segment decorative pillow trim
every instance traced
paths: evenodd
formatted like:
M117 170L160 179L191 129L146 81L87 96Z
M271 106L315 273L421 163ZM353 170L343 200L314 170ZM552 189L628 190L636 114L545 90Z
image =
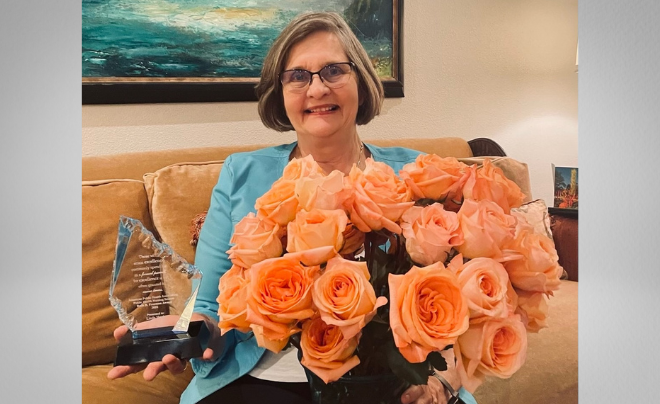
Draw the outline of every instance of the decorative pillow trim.
M144 183L143 181L132 179L105 179L101 180L90 180L82 181L82 186L95 186L121 182L127 182Z
M207 215L207 211L203 211L205 212L200 213L195 216L191 222L191 226L190 230L191 236L190 244L195 248L199 239L199 235Z

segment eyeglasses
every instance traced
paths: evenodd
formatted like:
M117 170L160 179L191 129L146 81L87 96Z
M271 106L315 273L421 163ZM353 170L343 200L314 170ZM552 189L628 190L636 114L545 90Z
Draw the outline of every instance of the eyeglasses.
M354 62L343 62L330 64L325 66L317 72L313 72L303 69L284 70L279 76L280 81L285 89L295 92L300 92L306 89L309 84L310 86L314 75L317 74L323 83L330 88L339 88L347 83L351 72L355 67Z

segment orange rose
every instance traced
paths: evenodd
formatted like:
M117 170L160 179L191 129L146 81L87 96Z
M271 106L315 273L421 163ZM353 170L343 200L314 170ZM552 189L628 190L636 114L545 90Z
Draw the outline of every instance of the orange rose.
M462 199L462 188L467 178L467 165L452 157L442 158L434 154L419 155L414 163L406 164L399 173L401 178L413 192L415 199L429 198L434 200L443 201L451 201L452 199L458 202Z
M547 327L548 303L548 298L545 293L535 292L530 292L518 290L518 306L516 312L521 315L522 320L526 327L527 331L536 333L541 329Z
M271 222L262 220L257 218L254 213L250 213L235 226L235 230L229 242L234 244L227 252L233 264L244 268L248 268L264 259L278 257L282 254L283 250L279 235L281 229L278 225Z
M516 222L515 218L505 213L500 206L493 202L488 200L484 200L476 202L471 200L465 200L458 214L458 217L464 237L464 243L457 247L458 251L468 258L487 257L496 259L502 257L504 245L514 239Z
M251 325L259 345L277 353L286 345L289 336L301 330L296 326L299 321L309 318L313 315L311 289L315 278L319 270L319 266L306 267L301 264L299 259L288 254L281 257L266 260L252 266L248 271L250 279L247 303L247 320Z
M444 262L452 248L463 243L463 236L456 213L444 210L443 205L438 202L424 207L414 206L408 209L401 217L401 228L406 241L406 249L414 262L423 265L430 265L436 262Z
M218 326L221 330L222 335L232 329L236 329L242 332L247 333L250 329L250 324L247 320L247 306L248 286L249 282L245 277L243 268L234 265L220 278L219 285L219 294L217 301L219 306L218 312L220 319Z
M506 277L506 283L505 300L507 316L517 311L518 305L518 296L507 274ZM463 257L461 254L457 254L450 262L447 266L447 269L453 272L457 277L461 278L461 274L466 264L463 263ZM471 323L475 321L472 318ZM465 293L464 289L463 291L464 295Z
M295 194L295 181L279 178L267 192L256 200L255 207L257 215L260 219L267 219L283 227L294 218L298 208L298 200Z
M560 278L564 270L558 263L558 257L553 240L546 236L534 232L532 226L521 226L514 240L510 241L507 246L513 259L508 258L504 265L515 288L532 292L541 292L549 294L560 287Z
M315 161L312 155L308 155L303 158L295 158L291 159L283 171L282 179L289 180L296 180L305 177L313 177L325 175L322 169Z
M492 318L506 318L510 312L507 305L508 275L502 264L490 258L475 258L464 264L458 276L458 280L463 294L467 299L470 315L470 324L482 322Z
M503 319L493 319L477 324L471 324L468 330L458 338L458 342L454 347L459 353L461 365L459 371L463 387L472 392L483 382L486 376L494 376L500 378L509 378L522 366L526 358L527 344L527 336L525 328L518 315L513 315Z
M375 162L371 157L366 160L366 167L363 172L354 165L348 176L349 185L355 189L352 200L346 203L350 218L357 228L364 232L385 228L400 235L401 229L395 222L399 220L404 211L414 204L411 191L406 187L404 182L397 178L392 168L381 162Z
M342 172L336 170L327 175L316 175L312 177L303 177L297 180L295 191L299 201L299 209L310 211L315 208L328 210L341 209L345 201L351 198L353 191L348 185Z
M504 301L506 305L506 317L514 313L518 308L518 296L512 284L508 274L506 274L506 290L504 294ZM446 267L460 278L466 264L463 263L463 256L459 254L457 254ZM467 262L470 262L483 258L476 258L473 260ZM470 323L477 322L471 318ZM463 294L466 294L465 290L463 290ZM488 289L487 285L484 289ZM493 294L492 291L488 294ZM506 271L506 268L502 267ZM493 280L491 279L489 283Z
M501 169L493 165L489 159L485 159L481 168L474 165L470 167L470 174L467 179L463 188L463 195L465 199L469 199L477 201L487 199L495 202L503 209L504 213L509 213L511 208L515 208L521 206L526 197L517 184L506 177Z
M357 335L360 331L373 317L376 313L377 308L387 303L387 298L380 296L377 300L373 287L369 282L370 275L366 262L358 262L346 260L337 256L328 261L327 266L322 275L316 280L313 290L313 301L325 324L338 326L345 338L349 339Z
M323 246L307 250L291 253L287 253L286 255L290 260L294 260L300 262L304 265L309 266L315 266L320 265L326 262L337 254L334 246Z
M506 297L507 307L509 315L517 312L518 306L518 295L509 278L507 281L507 290Z
M302 251L324 246L333 246L336 252L340 250L344 243L343 233L346 228L348 220L346 213L342 210L325 210L315 209L309 212L302 210L297 213L295 219L288 224L287 229L287 252L294 252Z
M390 321L395 343L402 355L410 362L417 363L425 360L430 351L442 350L448 345L454 343L457 337L467 329L469 324L468 307L455 275L440 263L429 266L422 268L414 266L404 275L397 275L389 274L388 279L390 291Z
M463 268L464 262L462 254L459 253L453 257L451 261L447 264L446 269L450 270L454 275L459 276Z
M359 334L347 340L337 326L327 324L319 317L303 322L301 338L302 359L300 363L327 383L338 380L342 376L360 363L359 357L353 355L358 344Z

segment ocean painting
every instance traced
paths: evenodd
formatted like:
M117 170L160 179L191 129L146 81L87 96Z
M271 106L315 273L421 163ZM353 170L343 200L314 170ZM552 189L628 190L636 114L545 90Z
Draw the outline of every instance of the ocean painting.
M344 16L366 49L381 77L385 79L396 77L397 51L395 19L396 1L374 0L82 0L82 63L83 83L107 83L156 82L163 83L256 81L260 73L263 59L276 36L293 17L304 11L335 11Z

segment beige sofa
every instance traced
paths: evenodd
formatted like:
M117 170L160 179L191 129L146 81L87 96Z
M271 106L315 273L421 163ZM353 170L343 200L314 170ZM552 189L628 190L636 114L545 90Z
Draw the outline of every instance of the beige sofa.
M181 393L193 375L191 370L177 377L166 372L151 382L143 381L141 373L110 382L105 376L112 365L116 345L111 333L120 323L108 300L108 290L113 261L119 215L125 215L138 219L187 260L194 262L194 248L190 243L192 218L207 209L211 193L225 158L233 152L255 149L261 146L246 146L158 151L83 158L82 165L82 395L84 403L160 404L177 403ZM509 403L577 403L577 282L563 281L562 287L550 301L549 328L529 336L529 348L526 363L510 380L488 380L475 394L480 404ZM399 145L445 156L464 158L473 157L473 151L467 141L457 138L386 140L366 142L385 146ZM510 173L531 198L526 164L516 164ZM506 168L508 158L500 161ZM130 289L133 285L118 285Z

